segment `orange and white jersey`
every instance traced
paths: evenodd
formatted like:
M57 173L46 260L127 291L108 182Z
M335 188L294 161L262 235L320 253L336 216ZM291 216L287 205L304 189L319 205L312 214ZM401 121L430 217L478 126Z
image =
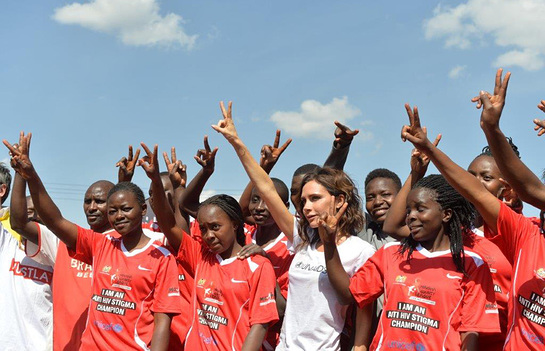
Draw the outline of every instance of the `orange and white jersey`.
M185 345L185 350L240 350L253 324L274 324L278 319L275 297L276 278L271 263L264 257L256 256L242 260L235 257L224 260L218 255L211 252L198 241L185 238L176 258L191 267L194 274L194 287L192 307L193 318Z
M78 226L78 240L74 258L93 266L92 296L89 305L88 320L81 344L81 349L122 349L145 350L149 349L154 327L153 313L165 313L176 314L181 313L181 303L178 282L178 272L174 256L157 241L150 240L144 248L127 251L121 238L115 238L111 235L104 235Z
M498 312L494 296L494 289L488 266L479 255L464 247L466 276L457 271L450 251L430 252L420 246L415 249L409 262L399 253L400 243L388 243L366 262L350 280L350 289L356 301L360 307L372 302L384 292L384 309L370 349L379 350L394 348L402 349L410 347L416 350L459 350L461 345L460 333L470 331L492 333L499 332Z

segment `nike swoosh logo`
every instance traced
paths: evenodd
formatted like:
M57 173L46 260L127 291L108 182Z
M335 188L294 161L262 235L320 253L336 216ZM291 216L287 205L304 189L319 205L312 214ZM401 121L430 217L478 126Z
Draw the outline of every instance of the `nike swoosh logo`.
M247 281L236 280L233 278L230 280L234 283L247 283Z
M462 279L462 277L454 275L449 275L451 274L447 273L447 278L452 279Z
M150 269L143 267L139 265L138 268L139 269L145 271L150 271L153 269Z

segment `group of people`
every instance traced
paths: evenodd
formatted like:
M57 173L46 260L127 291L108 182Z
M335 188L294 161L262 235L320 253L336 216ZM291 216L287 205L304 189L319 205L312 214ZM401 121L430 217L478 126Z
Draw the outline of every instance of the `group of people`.
M410 123L402 128L401 139L415 146L410 158L411 171L404 183L392 172L381 167L367 174L363 198L343 168L356 131L336 122L334 146L323 166L308 163L295 170L290 186L268 175L292 139L281 145L279 130L273 145L264 145L259 160L254 159L236 131L232 116L232 104L220 104L223 119L211 127L231 144L250 180L239 200L227 195L215 195L200 203L200 195L215 167L216 149L211 149L206 138L195 158L202 168L188 184L185 165L177 158L175 150L162 154L167 171L161 172L157 145L135 150L119 161L118 184L102 179L92 184L85 193L83 206L89 229L66 220L47 192L30 159L31 134L21 133L17 143L4 142L11 157L10 163L15 172L12 188L9 168L0 166L0 196L3 204L11 190L10 206L0 210L0 275L4 292L0 296L0 341L6 350L389 350L545 350L545 239L544 235L545 185L522 163L517 148L499 127L510 75L497 71L493 93L482 91L473 100L482 111L480 124L489 143L465 170L437 148L442 135L430 142L416 106L405 105ZM131 180L136 168L141 167L150 179L149 199ZM522 213L523 201L542 210L541 218L526 218ZM539 135L545 134L545 121L534 120ZM431 161L441 174L425 175ZM537 106L545 112L545 100Z

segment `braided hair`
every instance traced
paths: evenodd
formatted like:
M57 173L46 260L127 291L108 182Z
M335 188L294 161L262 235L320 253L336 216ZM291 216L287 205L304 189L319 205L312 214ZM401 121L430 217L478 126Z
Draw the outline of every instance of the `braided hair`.
M110 189L108 193L107 198L108 199L114 194L117 192L121 191L125 191L130 192L134 194L137 201L140 206L143 206L145 202L145 197L143 191L135 184L131 182L121 182L116 184Z
M519 159L521 158L520 153L518 150L518 148L513 142L511 137L506 137L507 140L509 144L513 151ZM481 156L488 156L493 157L493 155L491 151L489 146L488 145L484 147L483 148L481 152L476 158L480 157Z
M225 194L218 194L220 195L215 195L207 199L199 205L199 210L207 206L215 206L219 208L233 221L236 226L236 240L239 245L244 246L245 244L244 223L244 219L241 208L237 200L230 196Z
M445 179L442 175L430 175L418 181L412 189L424 188L430 191L434 200L439 204L442 210L451 209L452 215L446 226L445 231L450 240L450 249L454 263L458 271L465 274L465 257L463 248L464 236L465 231L471 230L473 222L476 216L476 212L473 206L452 187ZM412 253L419 243L410 236L403 240L399 252L403 254L407 253L407 260L410 260Z

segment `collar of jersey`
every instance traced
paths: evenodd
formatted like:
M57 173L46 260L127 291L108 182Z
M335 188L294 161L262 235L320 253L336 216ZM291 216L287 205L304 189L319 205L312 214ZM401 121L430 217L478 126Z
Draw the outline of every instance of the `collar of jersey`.
M274 241L270 243L265 247L263 249L264 251L268 251L269 250L280 241L284 238L286 237L284 233L282 232L281 232ZM256 237L257 229L252 235L252 243L256 244Z
M227 259L223 259L219 254L216 254L216 257L220 265L227 265L233 262L237 259L239 259L236 257L232 257Z
M124 245L123 240L121 240L121 247L122 251L126 257L131 257L143 252L147 250L154 242L154 240L150 238L147 244L142 248L133 250L132 252L129 252Z
M441 251L431 252L426 249L419 244L418 245L416 248L416 250L424 256L429 258L442 256L451 253L450 250L445 250Z

